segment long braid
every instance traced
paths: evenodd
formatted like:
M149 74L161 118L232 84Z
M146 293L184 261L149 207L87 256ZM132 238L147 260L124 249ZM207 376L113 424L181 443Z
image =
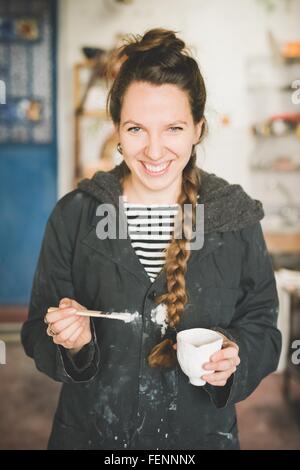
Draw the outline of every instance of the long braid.
M166 304L169 327L176 328L180 321L180 317L188 300L185 283L185 275L187 268L187 263L190 256L190 242L185 237L182 239L175 238L173 233L173 238L166 252L166 261L164 267L166 274L168 292L156 297L154 301L158 304L162 302ZM183 233L189 235L191 227L190 220L186 217L184 221L184 204L192 204L192 223L195 227L197 197L200 184L200 180L199 173L196 166L196 154L194 148L191 157L183 172L182 190L178 202L182 209L178 213L181 218L181 222L184 227ZM176 361L176 354L172 346L172 340L166 339L153 348L148 357L148 363L150 367L171 367Z
M175 31L168 30L161 28L155 28L148 31L142 36L138 35L129 37L127 41L114 52L108 67L108 76L113 75L113 82L108 94L106 107L115 125L119 128L121 121L121 110L126 92L131 84L135 82L144 82L159 86L165 84L173 84L186 93L189 100L190 108L193 119L195 125L203 121L200 140L207 130L207 123L204 115L206 99L206 87L197 62L191 55L183 40L177 37ZM198 169L196 165L196 154L194 145L189 161L182 173L182 189L178 200L179 208L175 223L175 228L172 240L165 252L166 256L164 268L166 275L167 292L155 298L156 304L165 303L167 310L167 316L168 326L176 329L180 321L182 313L188 300L188 295L186 291L185 276L190 255L190 240L189 231L191 227L195 227L197 197L200 186L200 178ZM174 365L176 361L176 354L172 346L172 340L165 339L152 349L148 357L148 362L151 367L161 366L166 367ZM121 166L122 173L121 180L122 185L130 172L124 159ZM179 236L176 227L183 228L183 234ZM192 211L184 209L185 203L192 207Z

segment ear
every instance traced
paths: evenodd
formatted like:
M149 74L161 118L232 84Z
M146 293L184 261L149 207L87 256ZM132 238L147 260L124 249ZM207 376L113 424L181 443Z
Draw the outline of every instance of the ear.
M193 143L195 144L199 143L200 138L201 134L202 127L204 122L204 118L202 118L195 126L195 139Z

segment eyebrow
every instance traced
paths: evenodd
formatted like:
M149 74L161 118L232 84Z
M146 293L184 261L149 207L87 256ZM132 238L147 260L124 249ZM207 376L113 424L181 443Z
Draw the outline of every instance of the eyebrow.
M128 120L124 122L122 126L123 127L127 124L132 123L130 124L134 124L138 126L143 127L143 124L130 120ZM185 121L178 120L180 121L176 121L168 124L167 125L171 126L176 124L180 124L187 125L187 122Z

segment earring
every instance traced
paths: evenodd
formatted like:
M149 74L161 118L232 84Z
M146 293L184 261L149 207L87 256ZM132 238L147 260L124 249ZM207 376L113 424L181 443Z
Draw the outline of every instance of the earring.
M123 155L122 147L121 149L121 144L119 143L118 142L117 149L121 155L122 153Z

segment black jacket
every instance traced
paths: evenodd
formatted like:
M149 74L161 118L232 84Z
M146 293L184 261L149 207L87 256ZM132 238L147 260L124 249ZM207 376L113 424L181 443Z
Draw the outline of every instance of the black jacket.
M99 239L96 234L96 226L99 221L96 210L100 203L114 203L118 211L118 200L121 190L118 178L119 165L109 172L98 171L92 179L82 180L77 188L60 199L52 211L47 224L33 283L28 319L23 325L21 337L26 353L35 360L37 369L63 384L48 447L52 449L200 449L239 448L235 408L235 404L249 396L265 376L276 369L281 351L281 336L276 326L278 310L278 298L271 260L265 245L260 222L264 215L261 203L249 197L239 185L231 185L223 179L199 169L201 176L200 202L205 207L205 226L204 247L191 251L186 274L186 284L189 300L183 313L178 330L200 327L216 329L238 344L241 363L223 388L207 384L203 387L192 386L179 366L167 370L151 369L147 364L147 357L153 346L171 331L163 331L160 324L154 321L155 295L166 292L166 278L163 270L152 284L128 239ZM55 345L47 334L43 319L48 307L57 305L62 297L70 297L92 310L139 312L138 319L130 324L116 320L92 319L93 341L82 349L72 361L64 347Z

